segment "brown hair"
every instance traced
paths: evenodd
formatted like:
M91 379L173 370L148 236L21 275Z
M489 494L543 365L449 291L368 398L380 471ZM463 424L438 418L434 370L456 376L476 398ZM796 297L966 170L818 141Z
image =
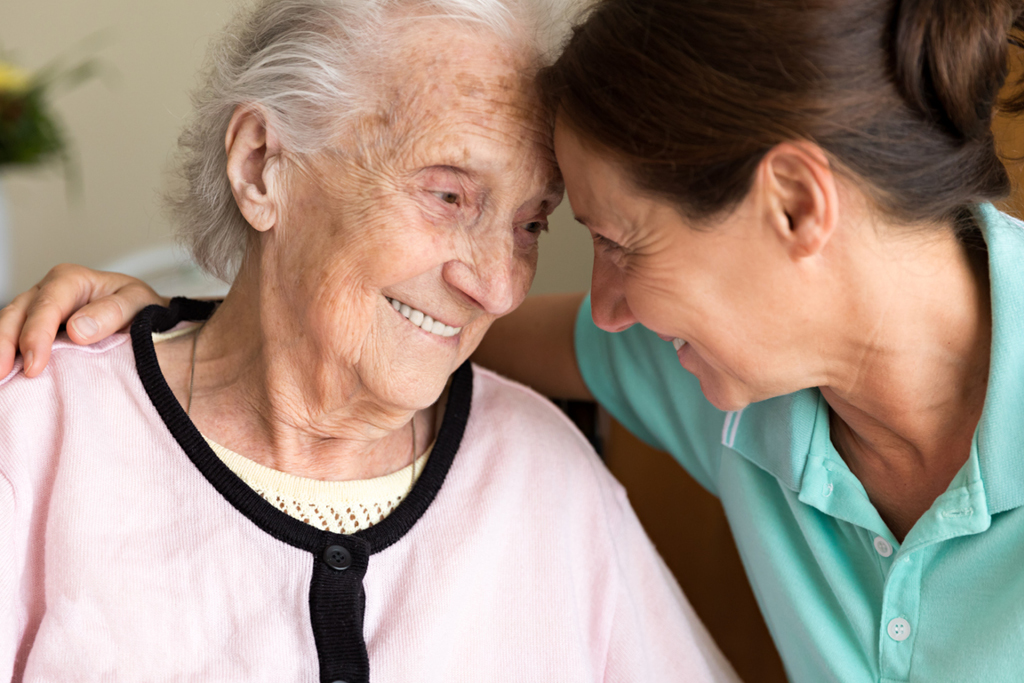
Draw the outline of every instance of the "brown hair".
M539 75L545 103L579 135L615 156L639 187L675 201L689 216L706 217L733 207L748 193L757 164L775 144L802 138L818 144L844 169L867 182L870 196L890 215L908 222L940 220L957 215L967 204L1003 198L1009 191L1009 178L996 153L990 126L1000 89L1007 77L1009 33L1024 30L1021 1L1002 0L601 0L575 30L559 60ZM1024 111L1024 94L1002 104L1012 112Z

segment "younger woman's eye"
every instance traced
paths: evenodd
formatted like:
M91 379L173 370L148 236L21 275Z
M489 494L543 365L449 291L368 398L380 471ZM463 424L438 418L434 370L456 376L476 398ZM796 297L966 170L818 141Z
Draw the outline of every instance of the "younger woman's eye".
M458 204L459 200L459 195L455 193L451 192L441 191L436 191L432 193L445 203L453 205Z

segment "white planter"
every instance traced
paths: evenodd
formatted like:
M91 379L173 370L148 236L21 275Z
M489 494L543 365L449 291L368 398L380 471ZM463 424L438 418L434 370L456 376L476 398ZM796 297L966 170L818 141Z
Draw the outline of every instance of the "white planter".
M14 297L13 284L13 262L12 239L13 228L10 222L10 217L2 177L0 177L0 306L6 305Z

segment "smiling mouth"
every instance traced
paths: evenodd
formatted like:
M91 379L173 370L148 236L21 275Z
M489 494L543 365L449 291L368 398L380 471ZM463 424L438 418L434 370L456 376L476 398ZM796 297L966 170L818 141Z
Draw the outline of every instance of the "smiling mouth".
M678 352L687 342L679 338L673 338L672 343L676 352Z
M442 337L452 337L459 333L462 329L462 327L455 328L435 320L428 315L396 299L385 297L394 309L406 318L413 325L429 333Z

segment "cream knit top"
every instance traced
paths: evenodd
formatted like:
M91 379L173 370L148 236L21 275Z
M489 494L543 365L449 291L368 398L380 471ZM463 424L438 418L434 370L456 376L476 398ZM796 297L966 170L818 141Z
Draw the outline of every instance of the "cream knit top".
M369 480L339 481L327 481L299 477L272 469L248 459L203 436L209 446L232 472L264 499L292 517L320 529L342 534L352 534L382 521L398 506L411 489L426 465L430 452L430 448L412 464L391 474ZM165 333L152 334L154 345L192 332L198 325L189 323Z
M303 478L272 469L250 460L204 437L214 453L247 485L263 498L292 517L321 529L343 534L352 534L380 522L392 512L408 493L425 466L429 455L429 450L417 459L415 464L379 478L349 481L327 481Z

